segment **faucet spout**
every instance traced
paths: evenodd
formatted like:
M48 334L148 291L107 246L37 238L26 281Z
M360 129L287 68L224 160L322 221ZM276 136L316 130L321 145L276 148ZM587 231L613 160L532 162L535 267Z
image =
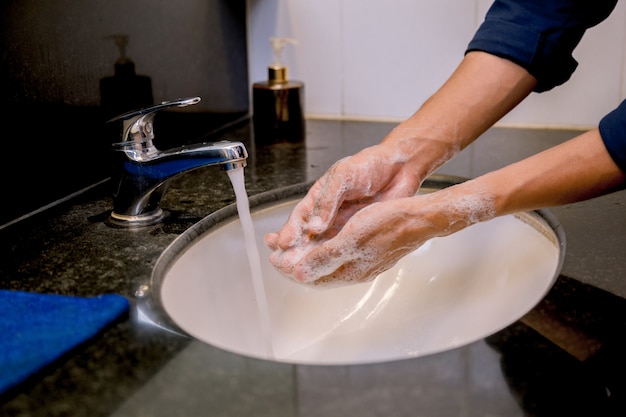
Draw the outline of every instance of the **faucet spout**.
M197 103L200 98L194 98L165 102L152 107L131 112L114 118L109 122L122 122L122 140L113 144L113 170L112 174L113 192L113 210L109 218L114 224L129 227L145 226L157 223L165 216L160 206L161 199L172 179L179 175L201 167L219 165L223 170L240 169L246 167L248 154L243 143L230 141L207 142L165 150L158 149L153 143L154 135L153 120L157 111L173 106L182 107Z

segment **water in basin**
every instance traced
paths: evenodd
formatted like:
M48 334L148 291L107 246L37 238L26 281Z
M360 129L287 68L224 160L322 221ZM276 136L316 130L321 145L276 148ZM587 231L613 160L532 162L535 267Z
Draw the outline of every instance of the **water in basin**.
M563 259L564 237L559 225L549 212L541 211L515 214L474 225L451 236L433 239L399 261L397 265L368 283L337 288L325 289L298 283L278 273L268 262L269 250L262 241L264 235L281 227L300 196L291 196L254 210L252 216L261 262L263 285L270 324L272 353L268 353L266 341L268 330L260 316L246 251L242 227L235 210L210 216L181 236L158 260L151 285L168 318L190 336L225 350L248 356L290 363L333 365L361 364L418 357L458 347L480 339L501 329L519 319L543 298L556 279Z

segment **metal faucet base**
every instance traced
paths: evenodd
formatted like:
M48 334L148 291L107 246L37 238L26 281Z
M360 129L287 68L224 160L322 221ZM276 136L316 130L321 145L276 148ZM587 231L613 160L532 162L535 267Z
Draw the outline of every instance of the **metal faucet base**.
M153 225L159 223L165 216L165 212L160 208L150 213L144 213L140 215L131 216L119 214L112 211L109 217L109 221L112 225L119 226L127 228L139 227L143 227Z

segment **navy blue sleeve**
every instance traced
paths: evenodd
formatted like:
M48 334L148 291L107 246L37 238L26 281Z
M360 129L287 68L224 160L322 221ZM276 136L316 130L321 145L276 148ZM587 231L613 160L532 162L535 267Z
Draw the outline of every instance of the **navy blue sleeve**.
M622 171L626 173L626 99L614 110L601 119L599 126L600 133L606 148L612 158Z
M535 91L542 92L566 82L577 67L577 63L572 54L587 29L605 20L615 7L618 0L496 0L489 9L484 21L469 44L467 51L483 51L513 61L527 70L539 81Z
M605 20L615 7L618 0L495 0L478 30L468 46L467 51L483 51L512 61L523 67L539 81L534 91L539 92L549 90L567 81L578 66L572 54L587 29ZM626 172L626 99L620 106L604 117L599 124L600 133L609 154L622 171Z

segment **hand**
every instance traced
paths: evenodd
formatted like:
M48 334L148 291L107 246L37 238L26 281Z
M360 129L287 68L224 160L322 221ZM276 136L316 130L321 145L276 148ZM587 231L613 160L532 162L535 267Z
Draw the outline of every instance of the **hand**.
M360 210L350 217L342 228L322 237L309 237L303 245L291 247L285 250L277 248L269 260L278 268L300 282L327 285L346 285L369 281L385 270L392 267L401 257L414 250L429 238L436 229L429 221L411 216L407 211L411 206L410 197L382 202L375 202Z
M266 236L266 244L275 252L270 259L274 265L287 275L291 274L292 267L300 256L312 245L316 245L336 235L353 215L363 208L375 202L389 200L414 195L424 179L414 171L406 155L399 152L397 147L381 144L366 149L352 156L340 160L332 167L314 184L301 202L295 207L288 220L281 230ZM288 256L282 256L288 251Z
M366 149L337 163L317 181L302 201L298 204L281 230L266 236L266 243L273 251L270 260L277 268L287 275L295 274L300 280L314 280L312 273L303 271L305 262L311 264L314 256L317 263L332 254L321 255L324 247L337 249L350 245L344 225L357 228L359 223L350 220L372 203L385 204L391 200L414 196L424 178L468 145L531 92L537 81L526 70L510 61L481 52L471 52L466 55L458 68L446 82L415 114L392 131L381 144ZM392 232L391 225L385 226L378 220L382 232ZM341 245L332 243L334 236L346 240ZM369 277L376 268L371 265L367 268Z
M492 218L496 215L494 195L477 181L469 181L432 193L372 203L352 215L340 229L317 236L303 235L300 244L284 249L276 247L270 258L271 263L284 273L301 282L329 285L345 285L368 281L390 268L402 257L418 248L432 237L449 235L472 224Z

